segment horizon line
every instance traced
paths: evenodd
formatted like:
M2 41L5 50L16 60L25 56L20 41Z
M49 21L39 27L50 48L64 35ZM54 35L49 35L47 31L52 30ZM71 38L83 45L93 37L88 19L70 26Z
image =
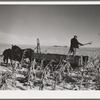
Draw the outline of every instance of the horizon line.
M0 43L0 44L4 44L7 45L5 44L10 45L21 45L25 46L23 45L30 46L37 46L33 44L34 45L30 44L19 44L15 43L17 44L7 43ZM64 45L57 45L53 44L55 45L39 45L42 46L46 46L59 47L65 47L70 48L70 46ZM87 46L88 47L83 46L85 47L81 47L78 49L83 48L100 48L100 47L94 46L89 46L91 47Z

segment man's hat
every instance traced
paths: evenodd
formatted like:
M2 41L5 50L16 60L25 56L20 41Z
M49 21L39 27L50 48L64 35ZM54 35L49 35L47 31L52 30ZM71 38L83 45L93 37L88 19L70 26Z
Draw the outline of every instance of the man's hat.
M77 35L74 35L74 38L77 38Z

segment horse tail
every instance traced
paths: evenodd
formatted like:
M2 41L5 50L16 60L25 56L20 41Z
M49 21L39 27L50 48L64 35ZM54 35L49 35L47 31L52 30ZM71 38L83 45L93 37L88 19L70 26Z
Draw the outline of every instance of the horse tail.
M3 61L6 62L4 61L10 59L11 61L12 58L12 50L10 49L6 49L5 51L4 49L2 56L3 54Z

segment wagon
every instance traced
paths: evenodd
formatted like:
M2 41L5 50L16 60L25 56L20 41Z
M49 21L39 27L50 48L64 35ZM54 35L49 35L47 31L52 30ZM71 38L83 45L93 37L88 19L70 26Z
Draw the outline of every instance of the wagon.
M34 53L34 58L38 61L43 60L44 58L44 60L49 62L49 61L53 60L57 62L58 63L62 60L64 60L69 61L72 66L74 65L75 66L79 66L86 65L88 63L89 57L90 56L83 56L77 55L74 57L70 55L71 56L68 56L60 54L56 54L46 53L48 54L42 53Z

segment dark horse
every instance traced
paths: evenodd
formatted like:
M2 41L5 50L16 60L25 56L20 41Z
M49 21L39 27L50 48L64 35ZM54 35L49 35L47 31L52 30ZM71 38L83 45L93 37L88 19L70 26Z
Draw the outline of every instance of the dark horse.
M30 61L34 60L34 55L33 54L34 54L34 51L31 49L30 48L27 48L27 49L21 49L21 48L15 45L12 45L12 48L11 49L12 49L12 58L13 58L13 60L18 61L18 62L21 62L22 59L23 53L25 53L25 57L24 58L29 58ZM25 52L24 52L25 51Z
M8 64L8 60L9 58L11 62L12 60L12 51L9 47L9 49L5 49L3 52L3 57L4 55L3 59L4 63Z

